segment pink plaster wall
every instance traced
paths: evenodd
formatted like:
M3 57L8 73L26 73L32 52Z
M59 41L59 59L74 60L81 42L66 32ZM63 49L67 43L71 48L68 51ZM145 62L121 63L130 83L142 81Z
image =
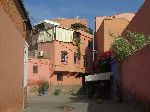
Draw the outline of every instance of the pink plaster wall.
M135 55L131 56L122 63L122 74L121 74L123 85L123 89L126 90L133 95L135 95L135 93L140 100L141 100L145 99L150 101L150 88L149 90L150 76L150 46L146 46L145 48L137 52Z
M145 1L144 3L136 14L135 16L130 23L123 33L126 33L127 30L133 32L137 32L142 33L146 35L150 35L150 12L149 14L150 6L150 0L145 0Z
M120 14L116 14L111 16L97 16L95 19L95 31L96 33L102 23L104 19L111 18L123 18L128 20L129 21L133 20L131 19L136 15L133 13L118 13Z
M23 86L24 62L23 63L24 57L24 45L25 41L24 37L22 37L21 33L20 33L15 25L5 11L4 11L2 6L0 4L0 53L1 51L0 60L0 102L0 112L19 112L23 111L23 91L24 87Z
M124 18L128 20L129 21L131 21L135 15L135 13L119 13L121 14L116 14L112 16L115 18Z
M105 18L107 18L107 16L99 16L101 17L96 17L95 20L95 32L97 32L97 31L100 27L100 26Z
M87 33L83 31L79 30L79 31L81 34L81 39L80 37L81 41L80 47L81 51L81 56L82 54L80 62L80 67L82 71L82 73L86 73L91 74L93 73L93 55L92 57L93 53L92 47L90 50L88 47L88 41L92 42L93 38L93 35ZM83 58L84 55L86 55L88 60L88 66L86 67L84 66L83 61L84 61Z
M123 18L116 18L112 19L107 19L109 20L105 19L104 22L104 52L107 51L109 51L111 47L111 43L113 42L114 38L110 36L109 32L110 34L110 32L115 34L117 36L122 34L122 33L129 23L129 21L127 19Z
M51 61L52 65L52 69L55 71L60 71L75 72L88 73L92 73L92 50L90 50L87 48L88 42L88 40L92 41L93 37L93 36L85 32L82 31L78 31L81 33L81 43L83 44L79 45L82 47L80 47L81 51L81 59L78 63L74 63L74 52L78 51L77 50L77 47L75 46L71 43L67 43L56 41L49 42L43 43L39 43L38 46L38 50L43 50L44 52L44 56L45 58L49 58ZM67 51L68 53L68 63L64 64L65 63L61 63L61 51ZM83 65L84 60L83 62L83 55L86 55L84 54L88 55L88 57L89 67L87 68L86 69Z
M149 87L150 79L150 46L147 46L141 50L137 52L132 56L131 56L127 59L123 61L122 66L122 70L121 74L123 85L123 90L126 91L135 97L136 94L137 99L141 100L142 101L150 101L150 91ZM142 6L130 23L123 33L123 36L126 32L126 30L128 30L134 32L142 33L145 35L150 35L150 12L149 14L150 6L150 2L149 0L145 0L144 4Z
M71 28L71 24L77 23L77 22L82 24L86 26L87 26L87 20L86 19L82 19L78 18L79 19L69 18L60 18L56 19L53 19L51 20L59 23L60 23L61 27L70 28Z
M39 81L44 79L45 80L49 81L49 79L52 73L51 63L49 59L37 59L31 58L29 59L28 68L28 86L35 85L37 85ZM33 66L38 66L38 73L33 73Z
M69 75L68 77L68 73L63 73L63 80L61 81L57 81L57 75L56 74L51 77L50 78L50 84L53 85L82 85L82 77L78 77L78 78L75 77L75 73L69 73Z
M110 37L109 32L111 32L115 34L116 35L121 35L124 30L135 15L136 14L130 13L120 13L122 14L111 15L113 16L108 16L96 17L95 20L95 39L94 37L95 48L98 52L98 53L110 50L110 47L113 40L114 39Z
M77 85L82 85L82 76L81 76L77 78L76 77L77 73L69 72L62 72L61 70L61 72L63 75L63 79L62 81L58 81L57 78L57 74L58 72L53 70L52 67L51 61L48 59L39 59L31 58L29 59L28 68L28 93L30 93L31 89L34 89L31 87L37 86L38 86L38 85L41 80L45 80L49 82L49 84L53 86L54 85L58 85L58 84L62 86L67 85L67 86L70 85L68 86ZM38 66L38 73L33 73L33 66Z
M52 63L55 63L55 54L56 56L55 51L56 48L55 47L55 42L54 41L52 42L39 43L38 46L38 50L41 51L41 49L44 53L44 58L49 59L50 59Z
M108 17L110 18L105 18L101 24L95 35L95 47L98 52L98 53L108 51L110 50L111 44L113 40L113 39L110 35L110 33L112 33L116 35L117 37L117 35L121 35L122 33L129 23L129 21L127 19L123 18L112 18Z

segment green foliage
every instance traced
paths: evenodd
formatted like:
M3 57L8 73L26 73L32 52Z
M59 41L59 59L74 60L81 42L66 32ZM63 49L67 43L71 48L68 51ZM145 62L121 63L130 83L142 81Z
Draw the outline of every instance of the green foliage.
M75 45L80 44L80 33L75 31L73 34L73 41Z
M61 91L60 89L55 89L54 95L58 95L62 92Z
M82 30L90 34L93 34L93 30L91 28L87 28L86 26L80 23L75 23L71 25L71 28L75 30Z
M129 41L133 46L135 50L138 50L142 48L148 44L147 41L146 37L142 34L136 33L134 33L128 32L127 38Z
M125 58L126 58L134 53L134 51L131 45L126 38L122 37L118 37L113 43L111 47L111 49L113 52L116 58L120 61L124 59Z
M83 28L83 29L87 27L80 23L75 23L71 25L71 28L75 30L79 30L79 29Z
M77 57L80 61L81 56L80 45L80 33L78 32L74 32L73 39L73 43L76 47L77 45Z
M41 80L39 84L39 86L38 90L39 94L43 94L44 95L46 91L47 93L49 86L49 82L45 80Z
M111 46L111 49L113 53L118 61L121 61L129 56L133 55L135 52L143 48L148 44L150 43L150 37L146 37L142 34L129 32L128 33L125 37L121 36L116 37ZM114 37L116 36L112 35L110 35Z

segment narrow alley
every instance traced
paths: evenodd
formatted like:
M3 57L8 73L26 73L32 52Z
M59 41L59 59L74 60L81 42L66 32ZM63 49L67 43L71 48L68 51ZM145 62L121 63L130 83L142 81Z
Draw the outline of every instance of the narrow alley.
M28 98L28 102L27 106L28 106L25 110L25 112L134 112L134 109L124 104L117 103L109 101L102 101L99 105L96 101L96 99L88 99L87 97L83 96L78 96L64 95L56 96L52 95L50 96L29 96Z
M71 1L63 0L0 0L0 74L0 112L150 112L150 91L149 87L150 83L150 5L150 0L99 0L69 0Z

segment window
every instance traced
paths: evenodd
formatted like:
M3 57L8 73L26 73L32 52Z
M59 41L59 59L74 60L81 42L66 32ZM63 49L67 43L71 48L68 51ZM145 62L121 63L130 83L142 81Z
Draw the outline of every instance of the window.
M93 44L92 43L93 41L88 40L88 48L91 49L92 49L93 45L92 47Z
M68 52L66 51L61 51L61 62L63 63L67 63L68 61Z
M38 73L38 66L33 66L33 73Z
M79 58L79 54L75 52L74 55L74 64L78 62Z
M57 75L57 81L63 81L63 74L59 73Z
M88 67L88 63L87 56L85 55L83 56L84 62L84 66L87 67Z
M89 39L88 42L88 49L89 47L89 50L91 45L89 44L91 44Z

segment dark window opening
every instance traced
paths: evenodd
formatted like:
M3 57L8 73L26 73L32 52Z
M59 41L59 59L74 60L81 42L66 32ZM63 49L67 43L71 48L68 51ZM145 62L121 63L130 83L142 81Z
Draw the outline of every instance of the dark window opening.
M59 73L57 75L57 81L63 81L63 74Z
M68 52L66 51L61 51L61 62L63 63L67 63L68 61Z
M38 73L38 66L33 66L33 73Z
M91 49L93 48L93 41L88 40L88 48Z
M79 60L79 53L76 53L75 51L74 56L74 64L78 62Z
M84 62L84 66L87 67L88 67L88 63L87 56L85 55L83 56Z

